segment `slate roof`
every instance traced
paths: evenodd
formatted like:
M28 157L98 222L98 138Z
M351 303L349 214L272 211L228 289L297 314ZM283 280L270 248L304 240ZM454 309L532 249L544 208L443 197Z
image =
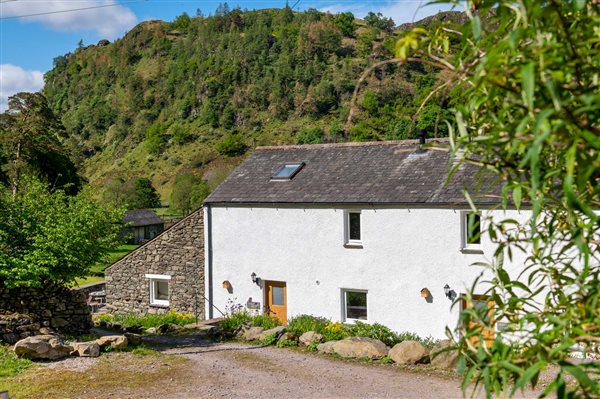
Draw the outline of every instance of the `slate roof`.
M130 210L126 212L123 220L125 224L129 224L129 227L137 227L153 225L164 224L164 222L154 211L147 209L142 209L140 210Z
M205 204L284 204L288 203L317 204L399 204L446 205L467 204L462 191L466 187L477 204L498 204L499 189L487 183L477 196L475 191L479 168L469 164L461 165L448 183L447 178L452 163L452 156L445 149L447 142L440 140L431 144L438 148L430 148L419 151L418 144L414 139L405 141L286 146L274 147L259 147L205 200ZM304 162L303 168L290 180L271 180L272 176L283 163Z

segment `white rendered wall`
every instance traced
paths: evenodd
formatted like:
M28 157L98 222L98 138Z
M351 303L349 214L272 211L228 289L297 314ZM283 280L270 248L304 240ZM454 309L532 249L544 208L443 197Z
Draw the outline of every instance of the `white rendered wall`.
M461 252L461 209L417 209L361 208L361 227L363 248L344 248L344 209L308 208L211 207L212 275L206 269L207 285L212 280L214 305L224 312L228 301L243 304L250 298L263 304L263 290L251 281L252 272L264 280L285 281L287 285L287 304L288 318L300 314L311 314L342 321L342 289L368 290L368 322L379 322L396 331L410 331L425 337L444 338L446 325L454 328L457 324L460 308L451 308L451 301L445 297L443 288L446 283L460 296L481 272L483 268L470 266L474 262L489 261L495 248L484 233L481 248L484 254L468 254ZM420 294L421 288L429 288L434 300L429 304ZM524 220L524 215L511 210L505 217ZM234 289L231 294L221 285L227 279ZM515 264L505 266L509 270L518 266L518 259ZM218 317L219 313L214 309L213 316Z

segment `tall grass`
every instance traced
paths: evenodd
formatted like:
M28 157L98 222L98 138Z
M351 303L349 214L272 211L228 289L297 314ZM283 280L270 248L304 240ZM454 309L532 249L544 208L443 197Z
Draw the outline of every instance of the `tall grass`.
M32 363L30 360L17 357L14 353L9 346L0 345L0 378L4 377L8 377L19 373L29 367Z

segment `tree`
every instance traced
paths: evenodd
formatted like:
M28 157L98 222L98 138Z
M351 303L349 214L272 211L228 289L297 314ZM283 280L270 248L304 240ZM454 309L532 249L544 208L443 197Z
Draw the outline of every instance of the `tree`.
M216 145L216 148L219 153L220 154L228 157L232 157L241 155L247 150L247 146L239 135L229 135Z
M322 143L325 135L322 129L318 127L303 127L298 133L296 137L296 144L318 144Z
M343 12L335 16L334 21L335 26L339 29L343 36L350 37L354 37L354 32L357 26L355 22L355 18L353 13L349 12Z
M61 143L60 139L65 133L62 125L49 107L45 97L39 93L28 93L22 92L9 97L7 111L0 115L0 152L4 161L2 165L2 171L5 175L4 180L8 181L14 197L18 193L21 177L27 172L39 175L56 187L67 189L69 193L76 193L81 188L81 181L74 164L69 158L65 149Z
M192 211L201 207L204 200L208 195L210 191L207 182L196 176L190 173L184 173L177 176L172 189L170 200L170 208L184 215L188 214Z
M600 25L600 9L594 1L528 0L516 3L502 0L498 2L465 2L469 22L461 32L440 28L430 35L418 29L406 33L398 43L398 56L405 58L412 52L450 72L450 78L442 85L464 93L466 99L455 106L455 120L450 123L453 149L462 161L481 165L483 174L499 179L502 185L502 209L528 207L532 212L525 227L512 220L490 220L487 233L498 246L495 259L485 266L493 276L489 281L478 281L469 294L484 286L495 303L492 315L482 315L470 308L462 312L458 338L449 330L461 355L459 368L464 374L464 388L471 380L484 385L488 395L514 394L517 389L536 384L542 371L552 365L556 367L553 381L544 389L544 395L552 393L559 397L596 397L599 391L600 361L573 362L569 359L571 347L582 348L584 355L597 351L600 340L600 251L598 237L600 221L597 211L600 201L600 80L600 39L596 27ZM503 259L522 247L529 253L520 276L509 275L502 265ZM489 348L484 343L482 329L493 328L497 319L507 322ZM456 57L448 55L448 44L457 40L464 46ZM573 384L567 384L567 376L573 377Z
M43 282L49 281L66 286L77 278L88 274L90 266L98 262L112 249L118 244L120 226L118 222L122 220L123 212L117 208L101 205L92 200L85 191L73 196L68 195L62 190L51 190L50 185L28 177L23 179L20 190L14 198L9 190L0 190L0 280L8 287L28 286L37 287Z
M374 12L369 12L364 19L366 23L370 26L386 32L391 34L394 30L395 24L392 18L386 18L379 11L376 15Z
M130 209L139 209L156 208L161 206L160 198L156 190L153 186L151 181L147 178L139 178L134 181L132 196L128 203Z

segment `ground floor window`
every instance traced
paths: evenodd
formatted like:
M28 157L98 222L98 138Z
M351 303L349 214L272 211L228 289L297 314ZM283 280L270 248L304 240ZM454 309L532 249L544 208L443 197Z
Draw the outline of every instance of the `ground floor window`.
M356 320L367 320L368 311L367 310L367 291L361 290L353 290L345 289L342 290L343 308L344 306L343 313L344 319L349 321Z
M146 276L149 280L150 302L152 305L169 306L169 287L171 276L167 275L161 275L147 274Z

